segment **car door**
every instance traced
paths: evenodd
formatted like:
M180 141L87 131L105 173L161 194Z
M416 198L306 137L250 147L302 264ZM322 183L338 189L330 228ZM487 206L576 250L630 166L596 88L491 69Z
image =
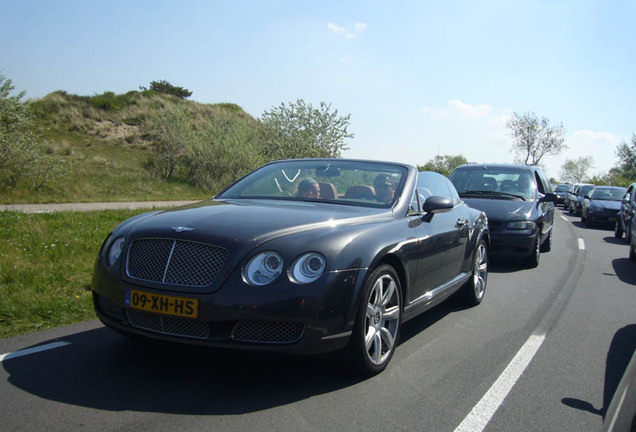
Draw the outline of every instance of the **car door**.
M629 236L631 221L634 214L634 207L636 198L634 195L634 190L636 185L633 184L629 186L622 203L622 215L623 225L626 232Z
M420 172L418 180L418 195L420 211L425 200L431 196L441 196L449 199L453 204L453 208L448 211L434 214L427 214L420 212L419 218L423 221L417 227L418 233L417 282L412 288L409 302L431 293L434 289L443 285L455 278L459 275L465 255L470 227L470 222L468 212L463 203L453 197L449 188L450 182L440 174L428 172Z
M537 202L537 206L540 207L543 219L541 234L542 241L549 235L553 227L555 207L553 202ZM551 192L549 182L545 176L541 171L538 170L534 172L537 185L537 190L539 194L544 195L547 193Z

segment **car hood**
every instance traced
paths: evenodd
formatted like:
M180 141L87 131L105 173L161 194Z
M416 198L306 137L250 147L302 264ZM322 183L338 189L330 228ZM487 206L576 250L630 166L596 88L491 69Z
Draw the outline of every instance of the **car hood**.
M368 223L393 218L390 210L320 203L274 200L209 200L190 205L156 213L133 223L129 234L131 238L154 237L165 237L204 242L209 242L226 247L234 247L248 243L253 247L272 239L288 234L314 230L326 227Z
M609 210L616 210L616 211L620 210L621 206L621 202L619 201L594 200L591 201L591 206L598 209Z
M485 212L490 222L502 222L524 220L532 220L532 214L537 205L535 201L528 201L501 199L467 198L462 198L465 203L471 207Z

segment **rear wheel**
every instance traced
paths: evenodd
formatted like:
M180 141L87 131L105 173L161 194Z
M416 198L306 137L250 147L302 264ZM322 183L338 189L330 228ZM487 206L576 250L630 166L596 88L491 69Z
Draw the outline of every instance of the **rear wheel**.
M633 261L636 261L636 252L633 245L630 240L629 255L629 259Z
M382 265L373 272L366 283L356 318L354 329L348 347L349 357L357 372L368 376L377 374L384 370L393 356L398 340L401 323L402 295L398 276L391 265Z
M479 243L475 252L472 273L471 277L462 288L462 298L467 305L474 306L480 304L484 296L486 288L488 275L488 264L487 247L485 242L482 238Z

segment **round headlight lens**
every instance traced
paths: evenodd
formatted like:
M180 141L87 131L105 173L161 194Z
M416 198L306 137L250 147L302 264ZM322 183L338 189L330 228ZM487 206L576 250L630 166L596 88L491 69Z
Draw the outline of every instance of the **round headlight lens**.
M293 282L301 284L311 283L319 278L323 274L326 267L326 260L324 256L315 252L311 252L298 257L291 266L289 272L289 277Z
M110 246L108 253L108 265L111 266L115 264L118 260L122 253L125 240L125 237L119 237L113 241Z
M253 285L261 286L269 284L277 278L282 272L284 261L278 253L271 251L266 251L252 258L248 263L244 269L244 277L247 282Z

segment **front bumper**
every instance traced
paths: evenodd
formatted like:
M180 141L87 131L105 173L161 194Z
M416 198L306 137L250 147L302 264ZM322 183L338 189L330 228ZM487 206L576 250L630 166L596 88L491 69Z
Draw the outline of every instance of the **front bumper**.
M508 229L502 224L491 224L490 229L491 247L489 253L493 256L504 256L514 258L524 258L529 256L534 253L538 231L536 229L530 230L512 230Z
M267 287L255 287L248 285L237 275L229 278L218 291L208 294L187 294L186 297L199 299L199 315L197 319L158 314L126 307L126 292L132 288L154 294L184 296L179 290L168 291L136 286L115 278L97 264L93 281L93 297L96 314L105 325L125 334L165 342L228 348L275 351L299 354L317 354L337 350L346 346L353 327L357 293L366 273L364 269L359 269L328 273L312 284L302 285L281 282Z
M618 214L618 210L614 211L609 211L605 210L601 211L593 210L590 209L588 212L587 217L590 221L601 222L608 222L612 223L617 221Z

